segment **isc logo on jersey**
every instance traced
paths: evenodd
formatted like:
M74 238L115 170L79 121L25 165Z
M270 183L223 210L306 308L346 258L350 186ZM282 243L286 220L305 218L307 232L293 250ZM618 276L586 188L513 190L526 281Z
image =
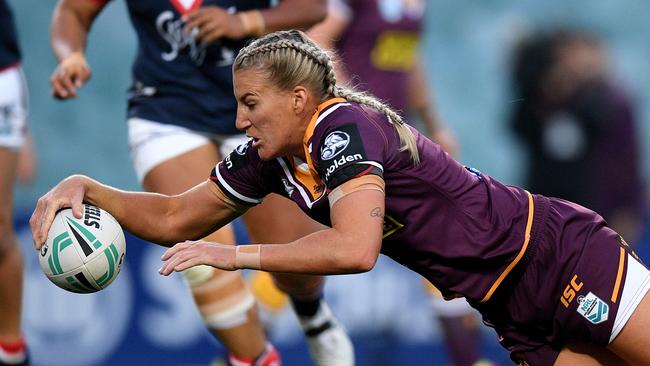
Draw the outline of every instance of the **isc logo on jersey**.
M85 204L82 219L75 219L70 208L57 212L48 234L47 242L41 247L39 263L47 277L58 286L71 292L84 293L96 292L108 286L119 274L125 256L125 239L123 231L119 224L109 213L97 207Z

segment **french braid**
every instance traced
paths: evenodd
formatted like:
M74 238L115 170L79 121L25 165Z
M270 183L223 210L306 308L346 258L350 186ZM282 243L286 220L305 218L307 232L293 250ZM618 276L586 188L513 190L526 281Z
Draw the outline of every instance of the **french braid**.
M337 85L333 61L328 52L320 48L301 31L291 30L275 32L254 41L240 51L233 65L234 71L252 68L262 68L268 72L269 79L281 89L288 89L300 84L310 86L317 96L323 100L333 97L340 97L352 102L368 106L386 115L400 137L401 146L400 151L409 151L415 164L420 162L414 135L401 116L384 103L367 93L357 91L352 88Z

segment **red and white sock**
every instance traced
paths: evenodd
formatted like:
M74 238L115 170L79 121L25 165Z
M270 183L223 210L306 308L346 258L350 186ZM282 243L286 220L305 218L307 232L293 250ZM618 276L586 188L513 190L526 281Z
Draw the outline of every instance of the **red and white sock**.
M273 345L268 342L263 353L259 356L255 358L246 358L238 357L230 353L228 359L231 366L282 366L281 359L279 353Z
M26 346L23 338L18 341L14 342L4 342L0 341L0 363L7 364L17 364L15 365L23 364L26 360Z

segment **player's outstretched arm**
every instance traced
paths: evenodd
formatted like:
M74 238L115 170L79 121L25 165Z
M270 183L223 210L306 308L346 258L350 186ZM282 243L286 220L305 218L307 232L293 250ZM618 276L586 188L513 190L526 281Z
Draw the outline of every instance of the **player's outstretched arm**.
M57 211L68 207L72 208L73 215L78 218L82 218L82 203L87 202L102 208L112 214L126 230L146 240L162 245L171 245L183 240L200 238L226 224L240 214L223 199L212 182L206 181L179 195L170 196L154 193L123 191L103 184L85 176L75 175L64 180L39 199L30 221L34 243L37 249L44 243Z
M91 78L91 70L86 61L85 54L87 35L94 20L106 3L85 0L60 0L54 10L51 22L51 45L56 58L59 62L50 79L52 96L63 100L75 97L78 89Z
M165 262L159 272L163 275L168 275L175 271L181 271L200 264L205 264L226 270L246 268L274 272L316 274L339 274L363 272L372 269L377 259L381 247L385 196L381 190L359 190L346 195L334 203L331 212L332 228L317 232L287 244L262 244L241 246L237 247L202 241L179 243L164 253L162 258Z

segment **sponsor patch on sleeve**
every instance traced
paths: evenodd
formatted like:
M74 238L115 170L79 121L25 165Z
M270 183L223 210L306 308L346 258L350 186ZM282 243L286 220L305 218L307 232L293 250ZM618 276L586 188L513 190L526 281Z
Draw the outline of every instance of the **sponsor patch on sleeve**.
M369 162L357 126L353 124L348 124L336 128L326 134L320 147L319 156L321 174L330 189L332 189L349 179L369 169ZM379 173L381 176L381 168L378 168Z
M240 169L249 165L250 161L249 157L247 156L248 150L252 144L252 140L250 140L245 143L241 144L234 149L230 154L223 159L223 163L226 168L229 172L233 173Z

